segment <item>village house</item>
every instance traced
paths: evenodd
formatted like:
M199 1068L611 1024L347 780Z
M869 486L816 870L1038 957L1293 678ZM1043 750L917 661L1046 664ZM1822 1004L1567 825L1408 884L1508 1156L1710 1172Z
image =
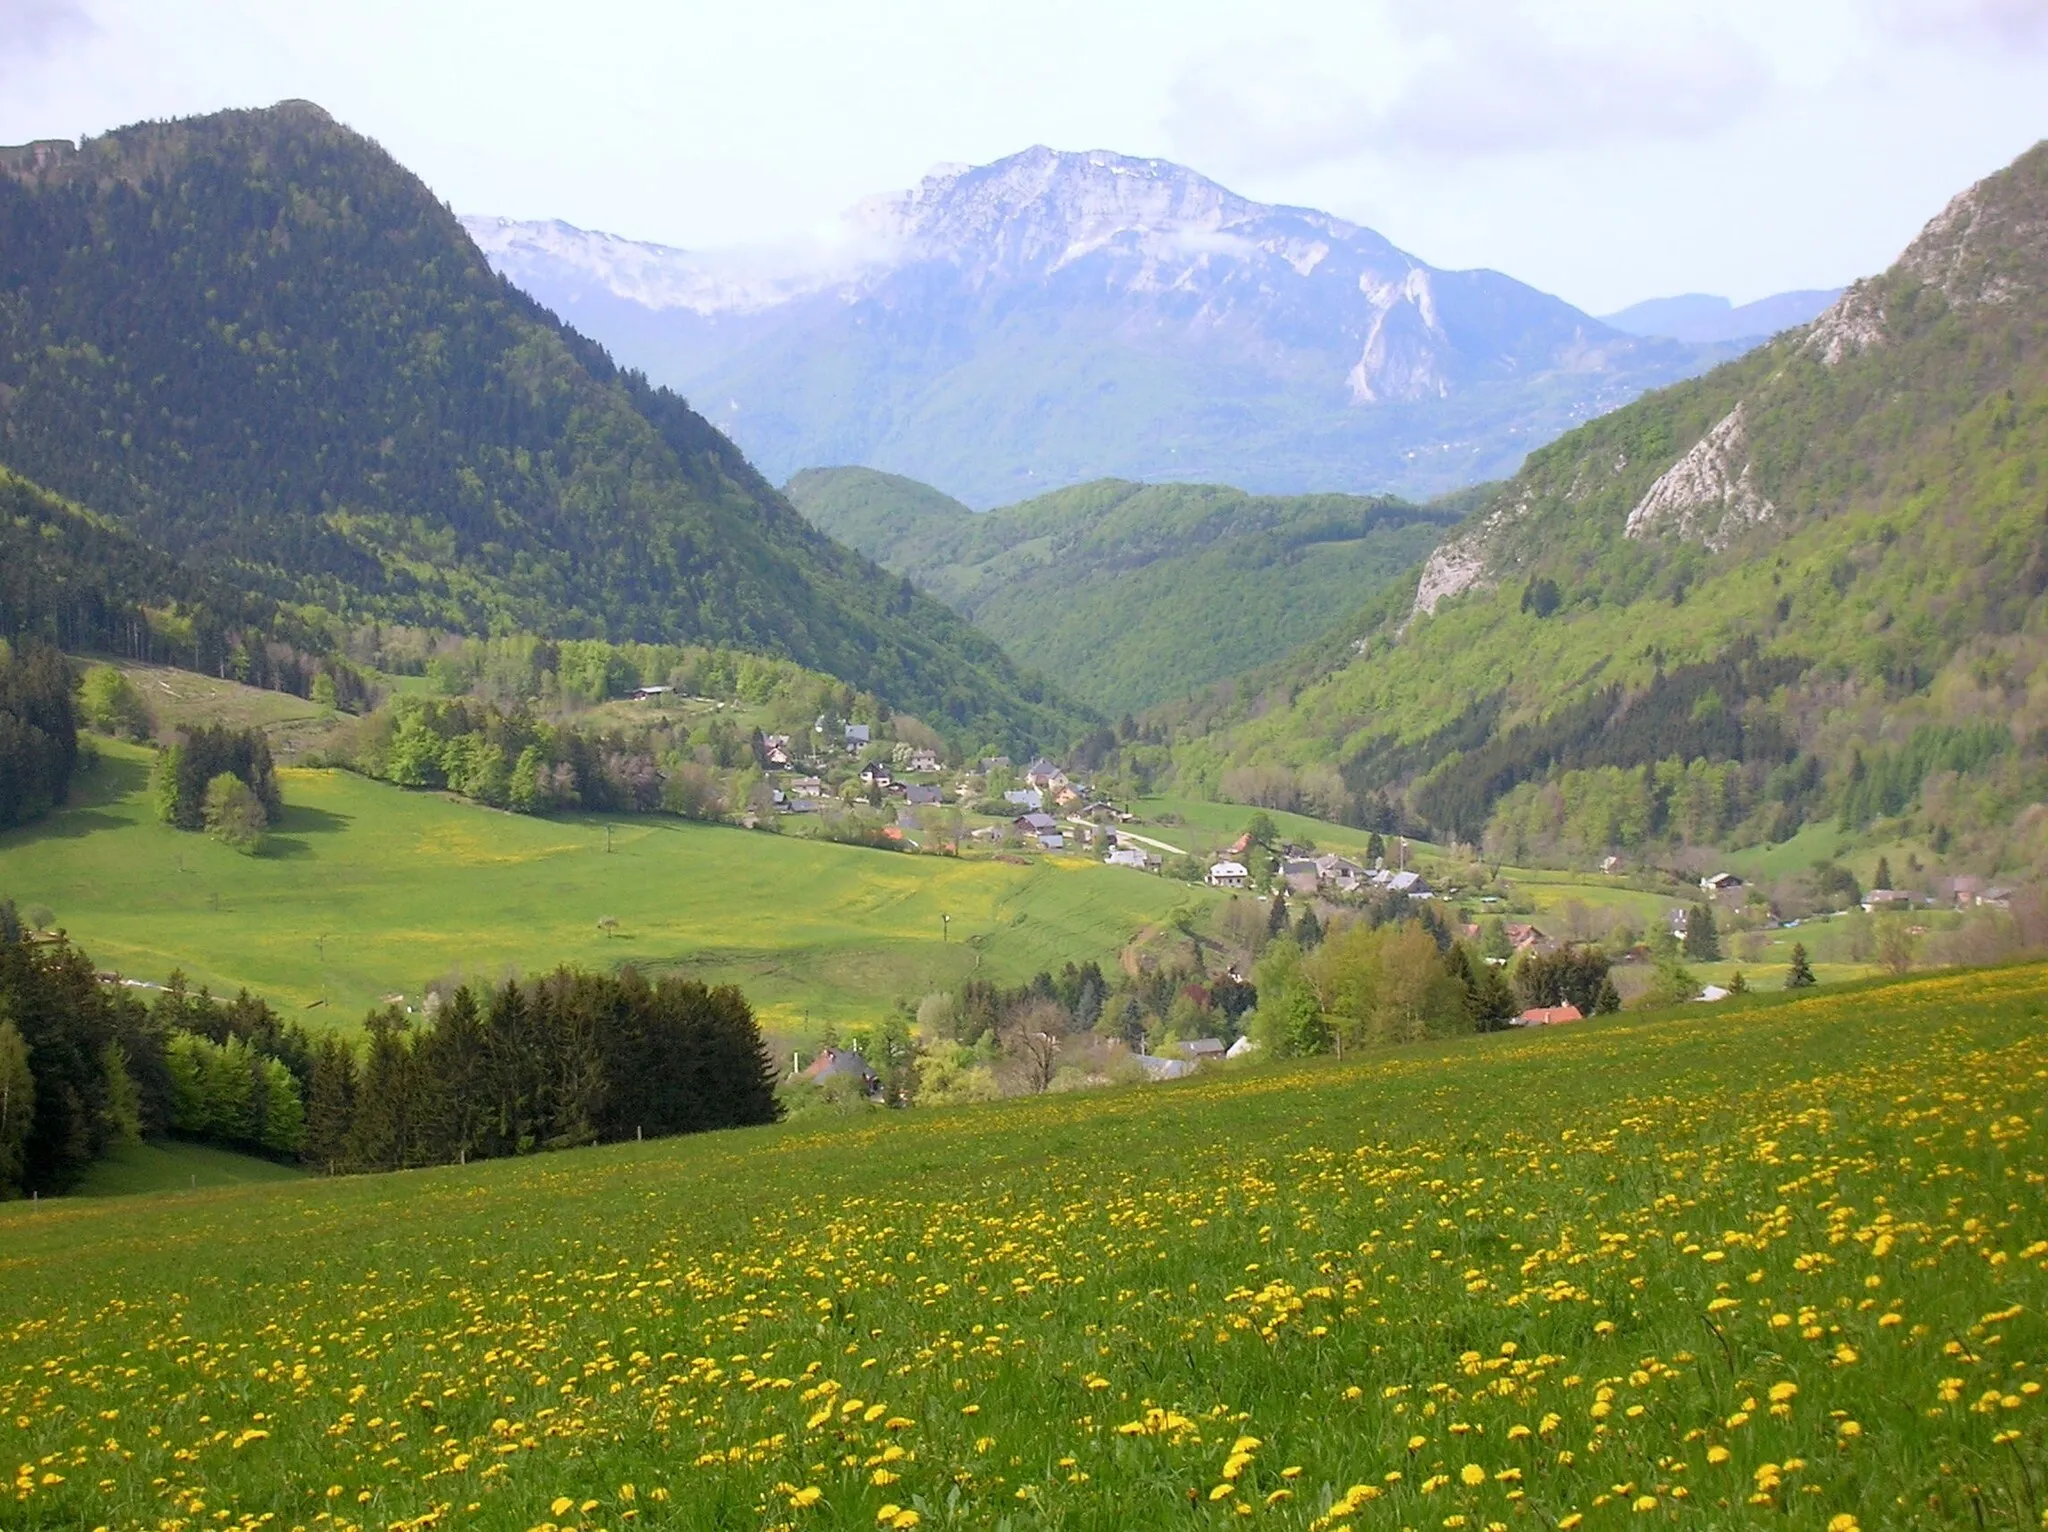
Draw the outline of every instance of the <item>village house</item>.
M1534 924L1504 923L1503 931L1510 946L1515 955L1547 952L1555 946L1551 938Z
M1004 800L1013 806L1036 812L1044 807L1044 794L1037 788L1024 788L1007 791L1004 795Z
M893 780L890 769L878 762L870 762L861 768L859 778L865 786L888 788Z
M1733 873L1724 871L1700 878L1700 888L1710 895L1718 895L1740 889L1744 886L1743 880Z
M1227 1054L1227 1046L1218 1038L1200 1038L1180 1042L1172 1045L1174 1051L1185 1057L1201 1062L1221 1059Z
M1140 848L1134 847L1118 847L1109 851L1104 859L1106 865L1130 867L1139 870L1149 870L1153 858Z
M1322 880L1321 871L1314 860L1305 858L1291 858L1279 862L1278 875L1287 885L1290 892L1297 894L1313 894L1320 888Z
M1324 884L1334 886L1345 892L1353 891L1363 884L1369 876L1365 868L1333 853L1325 853L1315 858L1315 864L1319 877Z
M927 748L920 748L912 752L907 763L907 769L913 772L923 774L936 774L941 770L943 764L935 752Z
M629 694L632 700L639 701L655 700L671 695L675 688L665 685L637 687Z
M1062 769L1044 757L1038 757L1027 767L1024 778L1027 785L1049 791L1055 790L1066 785L1069 779Z
M905 791L906 807L938 806L942 803L943 795L940 787L912 784L907 786Z
M1243 889L1248 887L1250 875L1248 869L1241 863L1226 859L1214 863L1209 869L1205 880L1210 886L1226 888Z
M1583 1014L1575 1005L1567 1004L1562 1006L1532 1008L1524 1011L1509 1024L1515 1026L1544 1026L1576 1022L1584 1019Z
M850 752L856 752L867 747L871 742L870 725L849 723L844 726L843 741L845 748Z
M1048 851L1060 851L1065 849L1065 836L1060 832L1056 830L1041 833L1036 837L1041 850Z
M786 785L786 790L790 797L797 799L820 799L824 794L824 785L822 779L814 774L792 778Z
M1877 887L1866 892L1861 907L1867 913L1911 909L1915 897L1907 891Z
M1259 1045L1248 1036L1239 1036L1225 1052L1224 1057L1231 1060L1242 1058L1257 1050Z
M1057 831L1058 823L1051 815L1034 811L1018 817L1012 822L1015 829L1029 834L1040 834Z
M879 1095L882 1087L879 1078L858 1052L827 1047L801 1073L799 1078L806 1083L822 1084L827 1081L843 1079L856 1082L864 1094L872 1098Z

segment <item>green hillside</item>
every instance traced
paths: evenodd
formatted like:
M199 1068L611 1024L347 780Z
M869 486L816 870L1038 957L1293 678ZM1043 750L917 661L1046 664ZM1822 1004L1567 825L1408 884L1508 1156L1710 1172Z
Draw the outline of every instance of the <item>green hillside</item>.
M815 531L682 399L647 384L492 273L451 213L385 152L302 101L0 152L0 462L179 558L198 561L272 597L313 603L347 618L371 616L471 632L519 629L565 637L717 642L789 656L961 735L1025 744L1064 737L1081 719L954 615Z
M978 977L1011 986L1069 962L1104 961L1183 902L1209 903L1216 895L1079 857L1024 862L904 855L650 816L523 817L330 770L288 769L279 773L286 809L258 858L157 822L147 795L147 751L102 740L100 767L77 781L70 804L32 827L0 834L0 896L47 909L100 966L156 983L177 969L222 994L246 986L295 1018L349 1027L391 993L417 1004L426 985L459 974L487 980L568 963L604 970L625 963L743 987L771 1029L810 1036L827 1022L872 1024L904 1001Z
M817 525L948 604L1022 660L1105 713L1140 709L1274 661L1358 607L1432 548L1458 513L1387 499L1340 495L1256 496L1223 486L1095 481L981 515L921 483L868 469L838 468L802 472L785 488L792 502Z
M1703 378L1643 399L1543 449L1432 555L1419 584L1389 588L1362 615L1240 689L1261 705L1209 702L1156 721L1172 737L1183 789L1252 783L1283 804L1295 777L1340 768L1353 813L1387 798L1401 815L1472 842L1494 832L1511 856L1547 848L1578 859L1657 843L1750 844L1785 839L1814 821L1909 831L1954 867L1993 872L2048 866L2048 823L2039 812L2048 742L2048 507L2048 145L1958 199L1884 276L1859 284L1823 319Z
M405 1173L0 1207L0 1434L10 1527L941 1528L1461 1528L1781 1527L1793 1532L2016 1528L2039 1524L2048 1240L2040 1199L2048 975L2036 967L1412 1047L1321 1065L1214 1071L1183 1085L791 1124Z

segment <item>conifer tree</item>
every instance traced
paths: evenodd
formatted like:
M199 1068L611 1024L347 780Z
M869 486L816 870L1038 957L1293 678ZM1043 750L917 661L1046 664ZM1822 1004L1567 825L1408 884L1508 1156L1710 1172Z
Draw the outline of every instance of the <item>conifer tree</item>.
M332 1171L345 1165L349 1127L353 1119L356 1093L356 1065L353 1050L340 1037L324 1037L316 1054L306 1112L304 1157L311 1163Z
M1809 961L1807 950L1802 942L1792 947L1785 985L1786 990L1795 990L1812 986L1817 982Z

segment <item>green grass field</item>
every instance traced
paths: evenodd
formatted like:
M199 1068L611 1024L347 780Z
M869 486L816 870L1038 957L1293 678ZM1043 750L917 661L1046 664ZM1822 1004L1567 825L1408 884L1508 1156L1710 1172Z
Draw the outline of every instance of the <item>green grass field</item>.
M774 1031L802 1035L831 1022L874 1020L896 1003L978 974L1010 985L1068 961L1107 960L1143 928L1204 893L1076 856L1018 863L902 855L663 818L523 817L329 770L282 771L286 816L256 859L152 821L146 800L146 751L104 744L102 765L79 784L72 805L33 827L0 835L0 890L26 908L44 905L101 967L160 982L176 967L219 992L245 986L302 1019L352 1026L387 994L417 1003L426 984L454 973L487 980L567 963L603 968L628 963L741 985ZM608 915L619 923L609 936L596 923Z
M91 1167L77 1192L86 1197L128 1196L302 1179L304 1173L297 1168L207 1145L171 1142L117 1145Z
M1312 1067L1215 1072L1182 1085L796 1125L398 1175L0 1209L0 1458L0 1516L9 1528L1057 1528L1609 1528L1968 1528L2041 1524L2048 1354L2048 969L2029 967L1433 1045Z

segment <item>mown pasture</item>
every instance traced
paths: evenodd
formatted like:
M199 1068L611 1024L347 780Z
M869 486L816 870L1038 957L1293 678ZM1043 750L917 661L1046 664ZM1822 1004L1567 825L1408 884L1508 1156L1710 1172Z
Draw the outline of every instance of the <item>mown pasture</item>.
M100 966L157 983L177 969L220 992L246 986L293 1016L350 1027L391 994L416 1005L426 984L454 973L487 980L567 963L605 969L624 963L742 985L770 1030L806 1036L829 1022L875 1021L894 1004L977 975L1013 985L1069 961L1110 960L1133 936L1183 903L1214 896L1077 856L1022 861L906 855L664 818L522 817L428 792L410 792L334 770L284 769L285 818L255 858L153 821L147 798L147 751L103 742L101 764L75 788L72 804L37 825L0 836L0 891L26 908L45 906Z
M1226 1071L1174 1086L795 1125L402 1175L0 1210L0 1461L15 1468L10 1527L973 1527L1576 1528L1764 1525L1816 1529L2039 1526L2048 1476L2042 1372L2048 1367L2048 968L2026 966L1419 1047L1314 1067Z

